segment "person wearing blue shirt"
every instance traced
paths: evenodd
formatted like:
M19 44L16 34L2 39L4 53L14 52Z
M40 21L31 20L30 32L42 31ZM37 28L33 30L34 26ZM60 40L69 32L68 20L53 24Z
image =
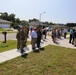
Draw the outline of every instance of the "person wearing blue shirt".
M73 32L73 29L71 27L70 32L70 36L69 43L71 43L73 35L72 36Z
M36 27L34 27L31 33L31 38L32 50L35 50L35 46L37 39L37 31Z

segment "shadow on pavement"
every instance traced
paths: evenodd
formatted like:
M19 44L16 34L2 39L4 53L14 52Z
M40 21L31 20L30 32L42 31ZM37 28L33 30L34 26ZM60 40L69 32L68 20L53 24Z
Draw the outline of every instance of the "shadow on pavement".
M24 47L25 52L26 51L29 51L29 47L25 46L27 47Z
M60 45L60 43L58 42L55 43L58 45Z
M20 56L23 58L27 58L28 53L27 55L27 53L23 54Z

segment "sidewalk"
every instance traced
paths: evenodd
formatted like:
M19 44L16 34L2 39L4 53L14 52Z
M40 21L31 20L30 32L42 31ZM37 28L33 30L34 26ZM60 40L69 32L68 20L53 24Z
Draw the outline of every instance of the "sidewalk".
M14 49L0 53L0 63L1 63L8 60L15 58L21 55L20 50ZM28 53L32 51L32 49L31 45L29 45L23 49L27 52L24 53ZM50 44L45 42L41 44L41 47L48 46L46 45ZM28 40L30 40L29 38Z
M57 44L53 43L51 37L49 36L47 36L47 38L45 42L41 43L41 47L43 47L49 45L53 45L65 47L69 48L73 48L76 49L76 47L75 47L71 44L69 44L69 39L63 39L65 38L57 39ZM14 49L12 50L11 50L0 53L0 63L4 62L11 59L15 58L21 55L20 50ZM29 45L23 49L27 52L24 53L28 53L32 51L31 45ZM29 38L29 40L30 40L30 39Z

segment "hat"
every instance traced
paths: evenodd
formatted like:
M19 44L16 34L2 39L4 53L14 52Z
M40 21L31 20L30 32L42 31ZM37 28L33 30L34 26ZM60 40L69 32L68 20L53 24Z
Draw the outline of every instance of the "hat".
M16 27L21 28L22 28L22 25L19 25Z

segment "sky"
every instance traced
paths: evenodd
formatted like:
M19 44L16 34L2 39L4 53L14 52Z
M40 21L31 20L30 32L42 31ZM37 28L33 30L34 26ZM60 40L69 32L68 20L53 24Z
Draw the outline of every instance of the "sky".
M40 20L40 13L41 15L41 21L44 22L46 21L56 23L64 23L62 24L71 23L76 23L76 0L0 0L0 12L8 12L6 13L10 14L14 13L16 16L16 18L20 18L20 20L24 20L29 21L27 20L35 18ZM45 12L47 13L44 13ZM42 13L44 14L41 14Z

